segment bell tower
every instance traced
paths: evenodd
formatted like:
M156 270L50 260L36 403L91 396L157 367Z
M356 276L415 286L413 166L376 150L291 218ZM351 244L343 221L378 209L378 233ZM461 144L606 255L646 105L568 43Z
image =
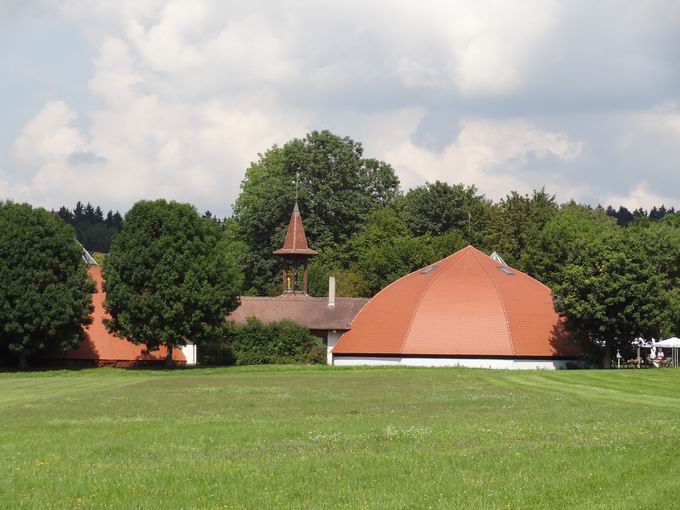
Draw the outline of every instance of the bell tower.
M298 204L296 200L292 214L289 223L283 246L273 253L281 258L283 270L283 295L291 295L300 294L307 295L308 291L308 261L318 253L314 250L310 249L307 242L300 213Z

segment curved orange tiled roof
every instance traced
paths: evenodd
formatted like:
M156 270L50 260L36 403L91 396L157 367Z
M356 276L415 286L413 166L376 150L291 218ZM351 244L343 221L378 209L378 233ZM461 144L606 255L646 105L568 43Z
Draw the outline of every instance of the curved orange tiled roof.
M92 297L94 307L92 324L86 328L86 338L79 343L76 347L54 358L69 360L86 360L99 363L106 363L125 362L134 363L165 360L167 349L163 346L152 352L147 351L145 346L134 344L128 340L115 337L107 331L102 321L107 315L103 306L106 295L103 290L103 279L101 267L97 265L90 265L87 270L97 286L97 291ZM173 360L180 362L185 362L186 358L180 349L174 348L173 353Z
M493 260L471 245L427 267L404 276L381 291L365 306L352 322L350 331L343 335L333 350L334 354L371 355L518 357L572 357L580 355L580 351L562 332L561 321L553 306L551 292L548 287L527 275Z

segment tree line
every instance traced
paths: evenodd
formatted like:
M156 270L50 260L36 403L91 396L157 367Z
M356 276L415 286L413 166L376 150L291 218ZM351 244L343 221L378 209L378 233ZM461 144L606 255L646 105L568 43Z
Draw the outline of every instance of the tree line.
M320 252L310 266L310 294L326 295L329 274L336 275L338 295L370 297L400 276L441 259L470 243L487 252L497 251L510 265L535 277L552 288L556 309L565 316L565 326L590 355L607 365L615 348L626 354L635 336L660 337L680 332L680 214L663 206L649 211L593 207L573 202L561 204L544 188L525 195L514 191L499 201L489 200L474 186L435 181L404 192L390 163L365 157L362 144L323 130L266 150L247 169L231 217L221 220L207 212L201 216L192 205L160 200L138 202L123 218L117 213L106 214L89 204L51 214L22 204L0 203L0 219L13 226L0 239L0 315L0 348L18 353L28 345L61 350L77 341L76 330L88 321L87 279L66 240L87 226L101 225L111 230L110 253L104 265L110 331L151 348L180 346L189 341L215 345L229 335L224 316L237 305L239 294L279 294L280 268L273 251L281 246L295 199L299 204L310 245ZM49 233L60 238L60 253L53 239L45 241L54 255L63 258L50 275L38 266L45 261L26 259L23 271L18 254ZM59 304L61 310L68 306L73 313L62 316L39 302L48 285L59 283L72 301ZM21 296L27 285L33 293L28 301ZM57 329L57 322L69 323L71 329ZM33 287L42 277L46 283L36 291ZM26 222L27 228L17 228L17 222Z
M66 223L70 225L75 229L76 235L79 241L88 251L107 253L110 249L111 243L114 235L121 230L123 223L123 218L119 212L109 210L105 216L100 206L93 206L89 201L85 206L82 202L78 201L72 210L64 206L60 207L56 214Z
M606 214L611 217L615 218L618 225L624 227L630 226L637 222L637 221L647 219L651 221L660 221L667 215L671 215L675 214L675 209L672 207L667 209L663 204L658 209L655 205L649 212L642 208L641 207L631 212L627 207L620 206L618 210L613 208L611 205L606 208Z
M573 202L559 204L554 196L542 188L526 195L513 191L497 202L486 198L476 187L435 181L403 192L395 172L388 163L364 157L362 144L323 130L269 149L248 167L232 216L225 224L225 233L245 274L244 291L250 294L275 294L279 292L279 267L272 253L282 242L293 202L297 196L309 242L320 253L310 265L310 293L321 296L327 293L328 274L336 275L338 295L370 297L401 276L447 256L470 243L489 253L496 250L510 265L538 279L552 289L556 309L565 316L565 325L589 356L608 366L615 348L624 356L631 355L631 341L638 336L660 338L680 332L680 214L663 206L648 211L594 207Z

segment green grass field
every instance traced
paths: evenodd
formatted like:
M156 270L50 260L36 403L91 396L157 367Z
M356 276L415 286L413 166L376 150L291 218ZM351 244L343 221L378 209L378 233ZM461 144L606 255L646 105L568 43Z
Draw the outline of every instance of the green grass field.
M324 366L168 370L164 371L108 369L0 374L0 508L433 508L680 508L680 370L517 372L456 369L332 369Z

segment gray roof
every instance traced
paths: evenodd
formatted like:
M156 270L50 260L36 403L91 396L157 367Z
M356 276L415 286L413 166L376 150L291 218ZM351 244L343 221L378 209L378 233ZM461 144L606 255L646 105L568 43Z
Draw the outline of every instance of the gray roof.
M259 297L245 296L241 297L241 305L227 317L237 324L243 324L251 317L255 317L265 324L276 321L287 319L313 330L349 330L351 322L356 315L370 299L364 298L355 298L337 297L335 306L328 306L328 298L319 298L302 295L284 295L275 297Z

